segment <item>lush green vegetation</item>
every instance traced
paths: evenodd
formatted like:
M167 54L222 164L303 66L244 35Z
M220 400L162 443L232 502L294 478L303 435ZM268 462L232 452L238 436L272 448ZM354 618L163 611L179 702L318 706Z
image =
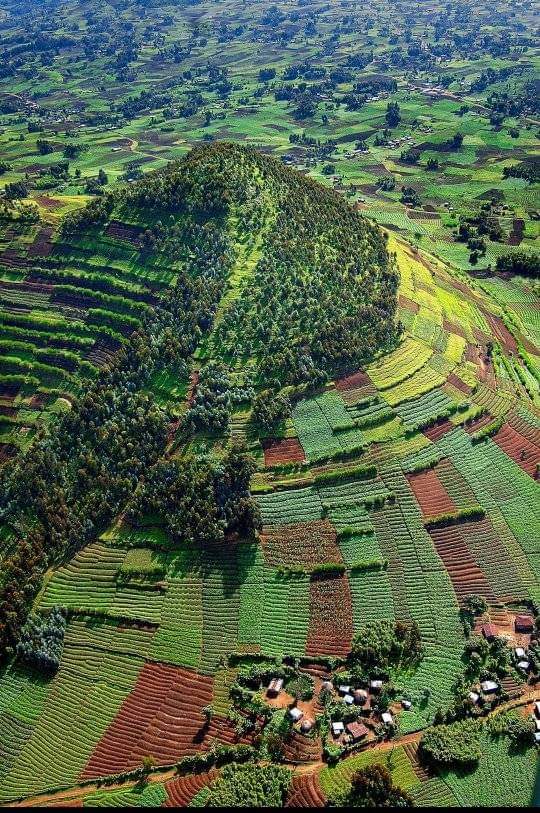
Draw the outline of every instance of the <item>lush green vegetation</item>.
M0 17L0 802L52 803L56 789L83 806L440 806L531 805L538 762L531 708L519 706L540 681L539 461L540 327L538 316L537 18L531 3L386 3L236 0L181 2L5 0ZM533 631L514 638L516 614L531 615Z

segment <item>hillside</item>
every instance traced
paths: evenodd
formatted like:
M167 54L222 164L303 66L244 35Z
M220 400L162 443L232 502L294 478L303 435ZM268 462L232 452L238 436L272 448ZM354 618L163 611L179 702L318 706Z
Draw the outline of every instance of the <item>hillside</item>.
M536 615L540 594L538 471L540 435L537 297L530 281L516 277L473 278L383 232L340 195L252 148L220 142L196 148L178 162L105 194L69 214L47 237L47 248L20 264L21 244L13 240L13 280L3 282L12 295L2 309L2 394L6 406L1 502L3 520L0 634L6 655L0 680L0 802L66 789L63 800L127 806L204 803L209 783L227 780L227 751L215 756L215 744L247 746L234 757L306 765L283 792L290 805L324 805L348 793L353 770L380 762L418 805L530 804L537 752L512 748L504 728L482 724L488 710L537 700L540 651L535 635L516 632L516 614ZM416 752L423 729L472 717L482 752L475 772L424 764ZM365 709L366 737L381 747L364 751L329 732L331 721L351 722L338 686L369 688L372 711ZM310 731L288 722L284 710L295 694ZM468 695L488 677L498 688L476 708ZM132 786L143 763L150 756L156 768L145 787ZM284 688L273 701L265 693L270 677L283 677ZM517 668L513 646L529 650L527 674ZM473 633L490 622L496 642ZM94 783L105 776L121 786L107 791ZM333 682L329 698L320 693L323 679ZM211 754L199 761L177 762L196 753ZM373 678L384 682L381 694L369 684Z

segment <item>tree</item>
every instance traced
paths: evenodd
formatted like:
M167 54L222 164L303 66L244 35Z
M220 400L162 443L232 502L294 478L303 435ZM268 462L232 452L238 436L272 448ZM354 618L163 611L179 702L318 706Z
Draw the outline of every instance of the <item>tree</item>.
M233 763L223 768L218 778L211 786L204 805L210 807L283 807L285 796L291 780L291 772L287 769L276 765L261 766L250 763L244 764Z
M27 184L21 181L17 181L15 182L6 184L4 191L5 198L9 200L16 200L26 198L28 195L28 188Z
M442 767L450 767L456 765L470 765L478 762L482 754L480 735L480 726L476 720L466 720L446 725L439 725L426 730L421 739L419 749L419 755L429 764Z
M401 120L399 103L395 102L389 102L387 106L386 116L385 117L386 123L389 128L393 128L397 126Z
M352 807L368 807L377 808L381 807L402 808L415 806L412 798L404 791L394 784L390 773L386 767L378 763L359 770L353 776L351 782L352 786L344 805Z

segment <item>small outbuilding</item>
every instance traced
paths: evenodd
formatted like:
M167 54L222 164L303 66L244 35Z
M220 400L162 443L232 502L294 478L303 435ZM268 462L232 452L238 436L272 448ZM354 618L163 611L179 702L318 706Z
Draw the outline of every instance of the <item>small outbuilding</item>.
M300 729L303 734L308 734L312 731L313 727L313 721L312 721L308 719L304 719L301 724Z
M380 692L382 688L384 682L380 679L374 679L370 681L370 688L372 692Z
M526 650L522 647L516 647L515 650L515 654L516 658L520 660L524 659L526 655Z
M481 682L481 689L484 694L490 694L495 692L499 689L499 685L497 682L490 680L486 680Z
M361 740L367 736L370 730L362 723L356 722L352 722L346 725L346 729L351 738L353 742L357 742Z
M481 631L484 638L488 641L493 641L497 636L497 630L495 626L491 623L487 623L482 626Z
M514 624L516 632L525 634L532 633L534 629L534 620L532 616L525 614L516 615Z
M474 691L470 691L468 696L472 703L476 705L479 701L480 697L478 693Z
M536 701L533 708L535 716L538 718L540 718L540 701Z
M385 725L389 725L393 724L394 720L392 714L389 712L383 712L381 716L381 720Z
M338 692L342 695L346 695L350 693L351 689L350 685L340 685L338 688Z
M271 697L276 697L281 691L283 687L284 682L283 678L279 678L275 677L277 678L272 678L268 686L267 695Z
M343 701L348 705L352 705L354 702L354 696L350 694L346 694L343 698Z
M344 733L345 728L343 722L339 721L336 721L331 724L333 736L336 738L340 736Z
M402 708L406 710L407 710L411 709L412 705L412 703L410 700L406 699L402 699L401 702Z
M517 667L521 670L525 672L529 670L530 666L530 662L528 660L524 659L525 660L521 660L517 663Z
M289 709L289 715L292 719L294 722L298 722L303 716L303 712L296 706L294 707Z
M354 702L358 705L364 705L368 698L368 692L363 689L358 689L353 692Z

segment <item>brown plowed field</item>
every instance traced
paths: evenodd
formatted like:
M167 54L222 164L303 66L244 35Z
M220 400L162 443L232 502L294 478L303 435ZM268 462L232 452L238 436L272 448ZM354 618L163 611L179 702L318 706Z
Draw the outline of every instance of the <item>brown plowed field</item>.
M349 583L346 575L322 579L313 579L310 584L310 623L306 648L306 656L327 655L346 656L351 648L353 631L352 616L352 603Z
M409 475L407 478L424 517L433 517L445 513L456 511L456 505L440 481L436 473L432 468L421 472Z
M303 462L305 459L305 453L298 439L296 438L285 438L281 439L270 439L263 442L265 466L267 467L280 465L295 462Z
M114 720L95 749L80 778L89 779L133 769L141 765L144 756L152 756L158 764L172 764L182 757L199 750L206 734L204 717L201 710L212 701L212 678L182 668L164 664L148 663L142 668L134 688L120 708Z

